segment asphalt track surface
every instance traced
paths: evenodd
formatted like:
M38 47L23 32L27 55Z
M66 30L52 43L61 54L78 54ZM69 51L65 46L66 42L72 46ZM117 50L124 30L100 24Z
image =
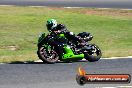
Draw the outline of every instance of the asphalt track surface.
M105 60L107 59L101 59L100 61L91 63L89 62L83 62L65 63L47 64L45 64L41 62L31 62L27 63L19 62L8 64L0 64L0 88L94 88L109 87L126 86L131 86L127 88L132 88L132 87L132 83L128 84L87 84L82 87L83 86L78 85L75 79L76 79L77 69L80 65L81 66L86 70L88 74L128 74L132 75L132 58L125 58L123 59L115 59L109 60L111 59ZM124 88L126 87L122 87Z
M11 5L26 6L53 6L57 7L55 6L60 7L60 6L63 7L89 7L104 8L117 8L128 9L132 9L132 0L0 0L0 5Z

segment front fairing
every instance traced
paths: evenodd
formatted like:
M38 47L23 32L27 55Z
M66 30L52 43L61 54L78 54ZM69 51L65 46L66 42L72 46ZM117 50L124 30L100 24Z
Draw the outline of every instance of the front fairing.
M38 43L38 47L43 41L44 43L45 34L46 33L43 33L39 34Z

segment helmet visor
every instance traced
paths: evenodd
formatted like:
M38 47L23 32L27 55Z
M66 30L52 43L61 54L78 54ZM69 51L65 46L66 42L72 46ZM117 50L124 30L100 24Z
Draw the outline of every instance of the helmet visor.
M49 31L52 30L53 23L49 24L46 24L47 28Z

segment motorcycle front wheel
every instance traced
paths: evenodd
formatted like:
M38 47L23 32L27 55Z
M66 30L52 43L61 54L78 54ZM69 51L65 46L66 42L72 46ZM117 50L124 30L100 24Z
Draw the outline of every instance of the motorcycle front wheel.
M59 57L56 51L52 49L49 49L42 46L43 47L38 48L37 54L39 58L40 59L44 62L47 63L52 64L57 62L59 58Z

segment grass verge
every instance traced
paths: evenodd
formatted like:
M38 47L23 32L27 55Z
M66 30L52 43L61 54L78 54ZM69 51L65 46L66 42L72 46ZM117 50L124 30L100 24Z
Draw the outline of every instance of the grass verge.
M107 57L126 56L132 56L132 11L121 10L117 9L110 9L106 10L91 8L71 9L61 8L53 7L55 8L49 7L20 7L16 6L12 7L4 6L6 7L0 7L0 62L24 61L30 61L37 60L38 58L36 54L37 46L37 41L38 35L40 32L44 32L48 33L45 26L46 22L46 20L52 18L56 19L59 23L62 23L66 25L69 30L74 32L76 34L83 31L90 32L94 37L93 41L91 42L96 44L100 47L103 52L103 57Z

